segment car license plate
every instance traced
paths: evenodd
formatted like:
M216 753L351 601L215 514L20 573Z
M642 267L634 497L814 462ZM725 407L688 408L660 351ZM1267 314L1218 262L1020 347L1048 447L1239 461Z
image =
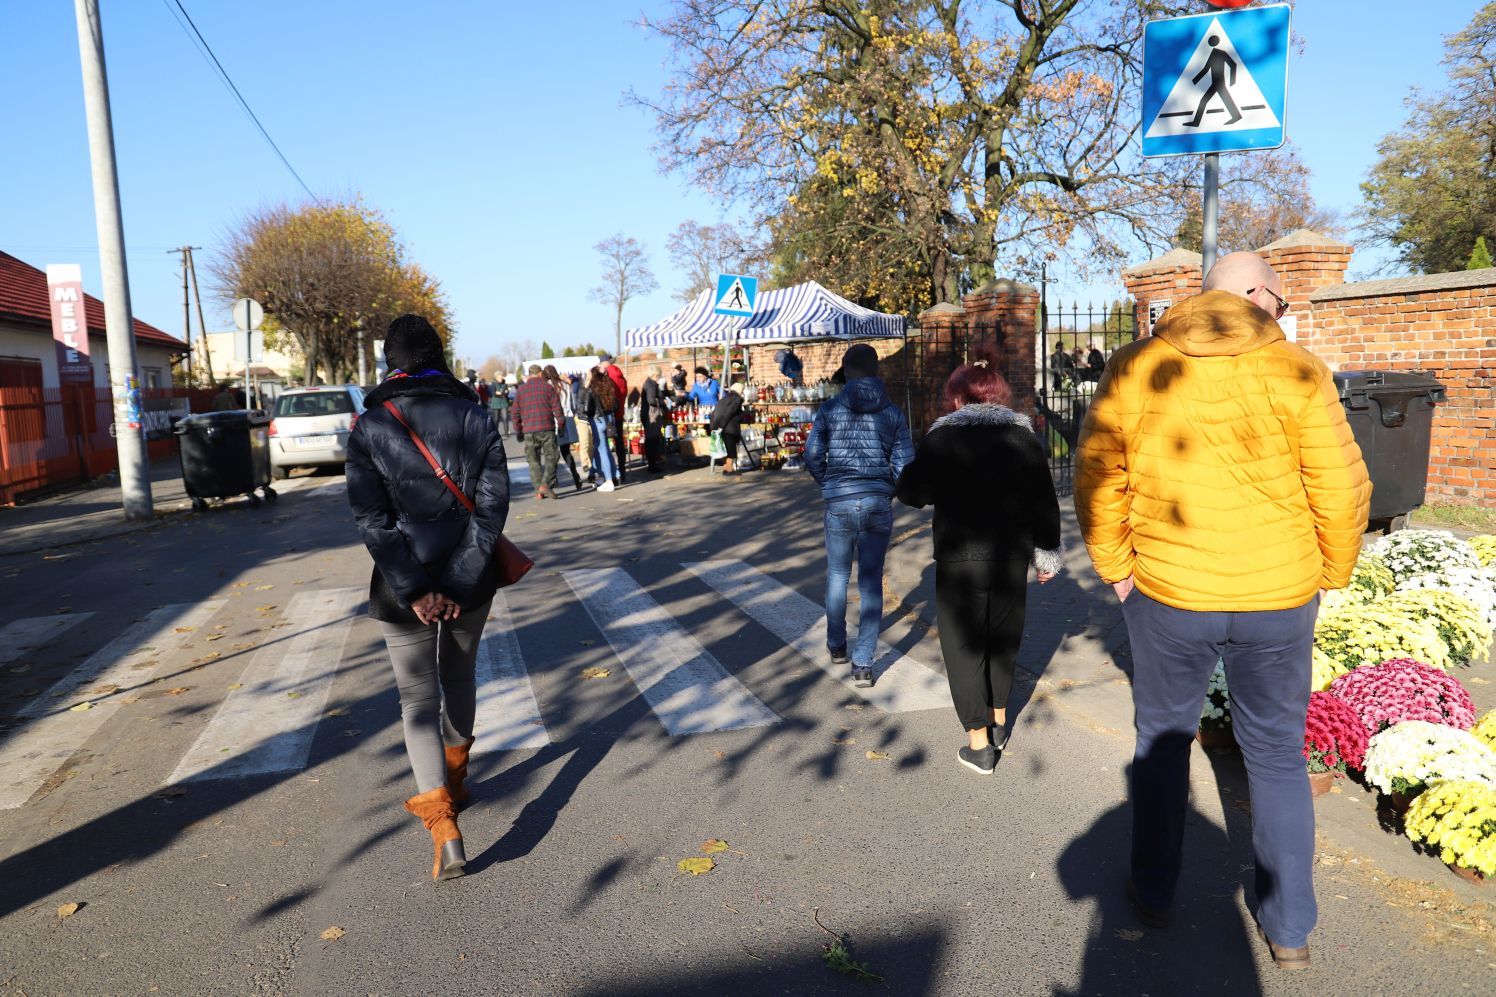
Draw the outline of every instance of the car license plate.
M306 436L298 438L297 443L299 447L306 448L315 448L331 446L335 444L336 440L336 436L324 435L319 435L315 436Z

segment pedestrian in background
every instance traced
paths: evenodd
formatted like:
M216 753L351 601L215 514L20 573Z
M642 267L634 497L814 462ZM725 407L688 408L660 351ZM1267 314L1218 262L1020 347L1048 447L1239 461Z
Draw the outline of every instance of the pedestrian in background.
M557 441L564 419L559 397L553 387L545 378L539 365L533 364L528 367L528 377L519 387L515 405L514 422L517 440L523 443L537 497L542 500L556 498L558 452Z
M670 377L670 383L673 390L673 394L680 396L684 395L687 390L688 379L682 364L677 362L672 365L672 371Z
M380 623L399 691L404 740L417 791L404 805L430 832L434 847L433 879L462 876L466 860L455 813L470 794L464 783L474 735L476 700L475 658L498 582L491 555L505 525L509 502L509 479L502 437L474 393L449 371L440 338L426 319L406 314L392 322L383 347L391 372L371 393L348 441L347 492L359 532L374 562L367 613ZM451 481L474 502L469 513L423 456L416 435ZM392 402L399 417L383 406Z
M1232 704L1233 727L1249 776L1258 924L1276 965L1286 969L1309 967L1308 936L1318 917L1313 886L1315 816L1303 756L1314 625L1321 591L1347 585L1367 521L1371 485L1328 368L1308 351L1287 341L1276 320L1288 311L1280 279L1260 256L1243 251L1222 257L1204 279L1202 292L1171 307L1148 338L1121 347L1110 359L1086 418L1077 453L1074 494L1077 517L1097 572L1120 599L1133 651L1136 746L1131 781L1133 832L1128 897L1144 924L1165 927L1180 873L1189 794L1189 751L1215 661L1223 658Z
M558 435L557 443L559 456L569 468L576 491L582 491L583 481L579 473L573 453L573 448L579 441L569 385L562 378L554 365L548 364L543 368L543 373L557 395L562 408L563 419L562 428Z
M508 385L501 379L497 379L493 385L489 405L494 417L497 428L501 435L507 435L510 431L510 420L509 415L511 399Z
M977 359L953 372L945 387L946 403L953 411L937 420L919 442L914 459L900 476L897 494L901 501L916 508L934 505L933 529L938 632L953 702L969 741L957 751L959 762L980 774L991 774L1007 744L1012 727L1006 712L1025 623L1028 572L1031 562L1042 585L1062 568L1059 505L1045 452L1028 417L1011 410L1012 392L990 351L977 351Z
M706 367L697 367L694 372L695 382L688 393L688 397L701 408L712 408L716 406L720 398L721 387L719 381L712 377Z
M613 356L605 352L600 355L600 362L606 375L612 383L616 392L617 401L613 413L613 426L611 439L616 453L616 464L614 471L617 483L622 485L626 478L628 456L624 433L625 415L625 406L629 393L626 377L621 370L614 362Z
M744 385L736 382L723 394L714 409L708 428L709 432L720 432L726 455L723 461L723 474L732 474L736 472L735 460L741 443Z
M583 414L591 424L594 444L593 455L594 466L602 475L602 484L597 486L597 491L608 492L615 490L615 476L609 449L609 442L611 438L611 424L616 404L616 389L611 380L600 367L594 369L589 376L588 387L584 399Z
M841 392L821 405L805 444L804 457L808 470L821 488L826 505L824 521L827 551L827 647L834 664L848 661L846 614L847 592L854 555L857 561L861 609L856 643L851 648L852 677L856 687L871 687L875 681L872 664L881 627L883 567L892 527L892 499L899 476L913 457L914 450L907 421L902 411L892 404L879 376L877 351L865 344L857 344L845 351L842 367L847 382Z
M590 419L585 415L585 396L587 392L585 378L581 375L575 373L568 375L571 403L578 440L577 446L582 468L582 474L588 484L595 484L597 476L593 457L594 445L593 431Z
M666 416L666 402L661 383L664 379L662 368L656 367L650 370L641 387L641 418L644 453L648 472L657 474L664 472L666 447L663 429Z

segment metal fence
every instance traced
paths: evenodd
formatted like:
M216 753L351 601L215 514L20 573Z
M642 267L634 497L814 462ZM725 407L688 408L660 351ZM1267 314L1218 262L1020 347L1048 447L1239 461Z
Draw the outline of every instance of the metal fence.
M1107 360L1117 348L1138 338L1132 301L1121 301L1100 307L1072 304L1070 308L1041 306L1035 403L1036 427L1047 447L1056 490L1064 496L1073 492L1073 456L1084 418Z
M113 435L113 411L109 389L86 384L47 388L25 385L0 387L0 504L14 504L20 496L86 481L117 468L117 452ZM211 389L162 388L142 390L142 405L150 457L157 460L174 452L173 421L188 412L209 410L214 393Z

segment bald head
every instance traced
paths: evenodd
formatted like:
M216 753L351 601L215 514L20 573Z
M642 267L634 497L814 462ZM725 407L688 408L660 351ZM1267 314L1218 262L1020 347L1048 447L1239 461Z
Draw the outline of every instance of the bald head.
M1222 290L1247 298L1248 292L1265 285L1275 292L1281 292L1281 281L1266 261L1255 253L1243 251L1228 254L1220 258L1205 277L1202 286L1203 291Z

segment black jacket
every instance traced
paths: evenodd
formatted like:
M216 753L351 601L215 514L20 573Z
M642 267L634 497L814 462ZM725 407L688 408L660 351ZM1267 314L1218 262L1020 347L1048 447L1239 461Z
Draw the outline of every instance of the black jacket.
M741 425L744 412L743 398L734 391L724 390L714 410L708 427L709 431L718 431L741 436Z
M919 443L915 458L899 478L897 494L900 501L917 508L934 504L934 556L937 561L983 561L1016 558L1033 561L1040 571L1057 572L1061 566L1060 510L1044 449L1027 418L1000 405L970 404L936 421Z
M641 389L641 406L640 413L641 423L648 425L656 424L662 421L665 413L661 388L658 382L653 377L649 377L644 380Z
M506 520L509 503L509 479L503 443L493 419L477 403L476 396L453 377L430 377L388 380L366 396L366 411L360 416L349 439L346 472L348 494L358 528L376 566L371 579L369 615L377 620L415 625L419 622L409 607L413 600L433 590L454 600L466 610L488 601L497 589L491 554ZM454 481L476 504L470 515L433 471L401 424L382 405L391 399Z

